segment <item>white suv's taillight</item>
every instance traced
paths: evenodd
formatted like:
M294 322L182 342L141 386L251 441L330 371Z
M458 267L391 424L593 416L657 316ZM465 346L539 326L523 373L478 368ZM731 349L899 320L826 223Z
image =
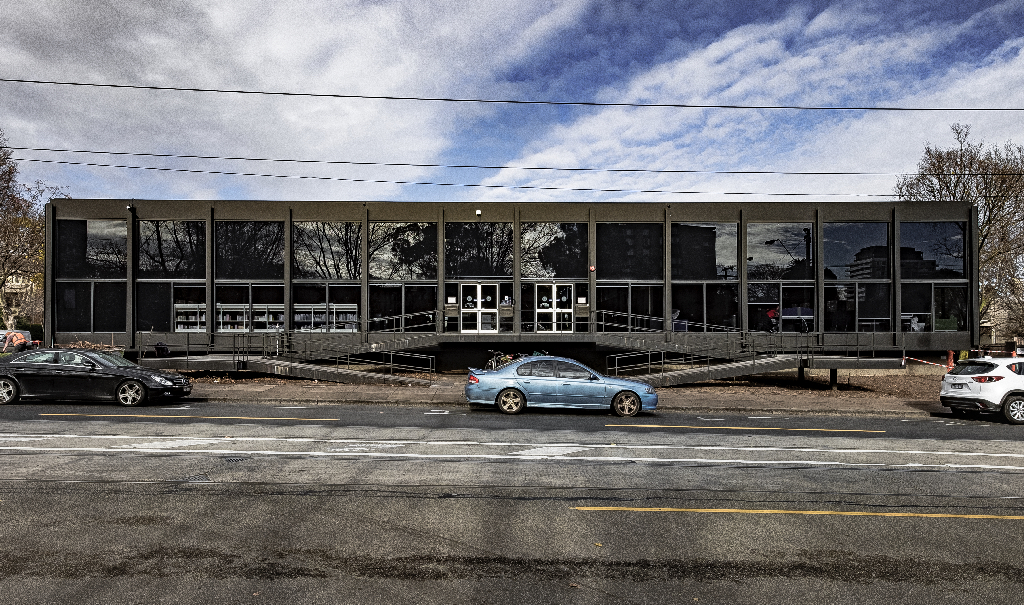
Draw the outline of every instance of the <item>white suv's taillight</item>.
M1003 379L1003 376L977 376L972 378L972 380L979 383L987 383L996 382Z

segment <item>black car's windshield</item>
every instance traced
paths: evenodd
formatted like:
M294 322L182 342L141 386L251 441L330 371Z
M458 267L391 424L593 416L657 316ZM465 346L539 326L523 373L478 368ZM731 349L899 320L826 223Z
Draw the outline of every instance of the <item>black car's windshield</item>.
M100 363L108 367L132 367L136 365L132 362L122 357L106 353L92 353Z
M977 375L989 373L997 366L991 363L970 360L968 361L959 361L949 373L953 375Z

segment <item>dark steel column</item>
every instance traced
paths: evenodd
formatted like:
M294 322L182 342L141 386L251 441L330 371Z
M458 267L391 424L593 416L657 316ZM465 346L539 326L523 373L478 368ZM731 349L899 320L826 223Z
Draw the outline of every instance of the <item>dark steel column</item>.
M206 223L206 324L206 329L208 337L208 342L212 343L216 325L216 320L214 303L215 275L215 207L211 205L208 219Z
M597 244L596 221L593 208L589 208L588 231L588 271L589 293L588 300L590 308L590 315L591 319L590 324L591 333L596 333L597 326L595 321L592 320L596 318L596 271L591 271L589 267L596 267L596 250Z
M892 309L891 313L893 317L893 346L899 347L900 343L901 321L901 268L900 264L901 254L900 229L900 220L898 207L894 206L892 213L892 251L890 256L892 281Z
M741 207L740 212L739 235L739 262L737 269L739 284L739 298L738 302L740 318L739 326L741 330L745 332L749 330L748 321L747 302L747 214Z
M825 272L823 248L823 226L821 208L815 208L815 221L813 227L814 241L812 242L813 264L815 271L815 298L814 331L818 333L818 345L824 345L824 317L825 307L824 278Z
M520 218L521 212L518 206L514 209L513 230L514 261L513 266L513 334L517 335L521 333L521 312L520 305L518 304L521 293L521 225ZM501 321L499 311L499 327Z
M126 253L127 257L126 270L126 322L125 326L126 336L126 348L134 348L136 344L134 327L135 327L134 317L135 313L134 300L135 277L138 257L136 247L136 237L137 224L134 205L130 201L126 207L126 224L127 228Z
M284 228L284 308L284 330L289 331L293 329L292 299L292 288L291 283L292 275L292 209L289 205L287 212Z
M970 262L969 267L970 275L969 288L971 288L971 323L970 330L971 348L980 350L980 261L979 238L979 215L977 206L972 205L970 212L970 235L964 249L970 254Z
M368 338L369 290L368 286L369 276L369 261L368 257L369 249L369 230L370 224L369 213L369 209L364 202L364 210L362 218L361 238L360 273L361 294L360 298L361 304L360 314L361 338L362 342L368 342Z
M671 252L672 254L671 241L671 205L665 206L664 223L663 270L663 326L666 342L671 340L673 327L671 315L672 307L671 289L672 277Z
M445 291L444 258L444 211L443 206L439 206L437 213L437 257L438 261L437 274L437 314L438 319L436 332L440 333L444 331L445 318L444 315Z
M43 319L44 335L44 344L48 346L54 346L54 286L56 263L56 256L54 232L55 224L55 207L51 200L45 204L44 211L45 228L44 269L44 315Z

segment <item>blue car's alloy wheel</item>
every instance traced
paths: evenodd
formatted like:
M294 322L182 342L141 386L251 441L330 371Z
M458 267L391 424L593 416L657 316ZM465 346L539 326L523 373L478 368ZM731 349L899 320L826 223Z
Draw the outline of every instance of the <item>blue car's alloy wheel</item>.
M525 398L521 392L515 389L509 389L505 389L499 393L497 400L499 410L504 413L509 414L519 414L526 406Z
M619 417L630 417L636 415L639 411L641 407L641 403L638 396L634 393L626 391L618 394L614 399L612 405L613 410Z

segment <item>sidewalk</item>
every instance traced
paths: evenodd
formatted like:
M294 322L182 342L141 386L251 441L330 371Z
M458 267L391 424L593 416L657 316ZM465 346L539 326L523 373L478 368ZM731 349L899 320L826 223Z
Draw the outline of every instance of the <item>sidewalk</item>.
M843 397L842 392L812 391L793 391L782 394L767 390L747 389L734 393L725 392L712 395L683 387L659 388L659 410L705 413L725 412L803 415L832 415L926 417L935 412L949 411L934 400L920 401L878 397ZM468 405L463 394L463 382L443 382L427 387L414 387L302 382L280 384L248 383L219 384L215 383L196 383L189 401L228 402L256 402L270 404L309 405L347 403L353 404L420 405L441 406Z

